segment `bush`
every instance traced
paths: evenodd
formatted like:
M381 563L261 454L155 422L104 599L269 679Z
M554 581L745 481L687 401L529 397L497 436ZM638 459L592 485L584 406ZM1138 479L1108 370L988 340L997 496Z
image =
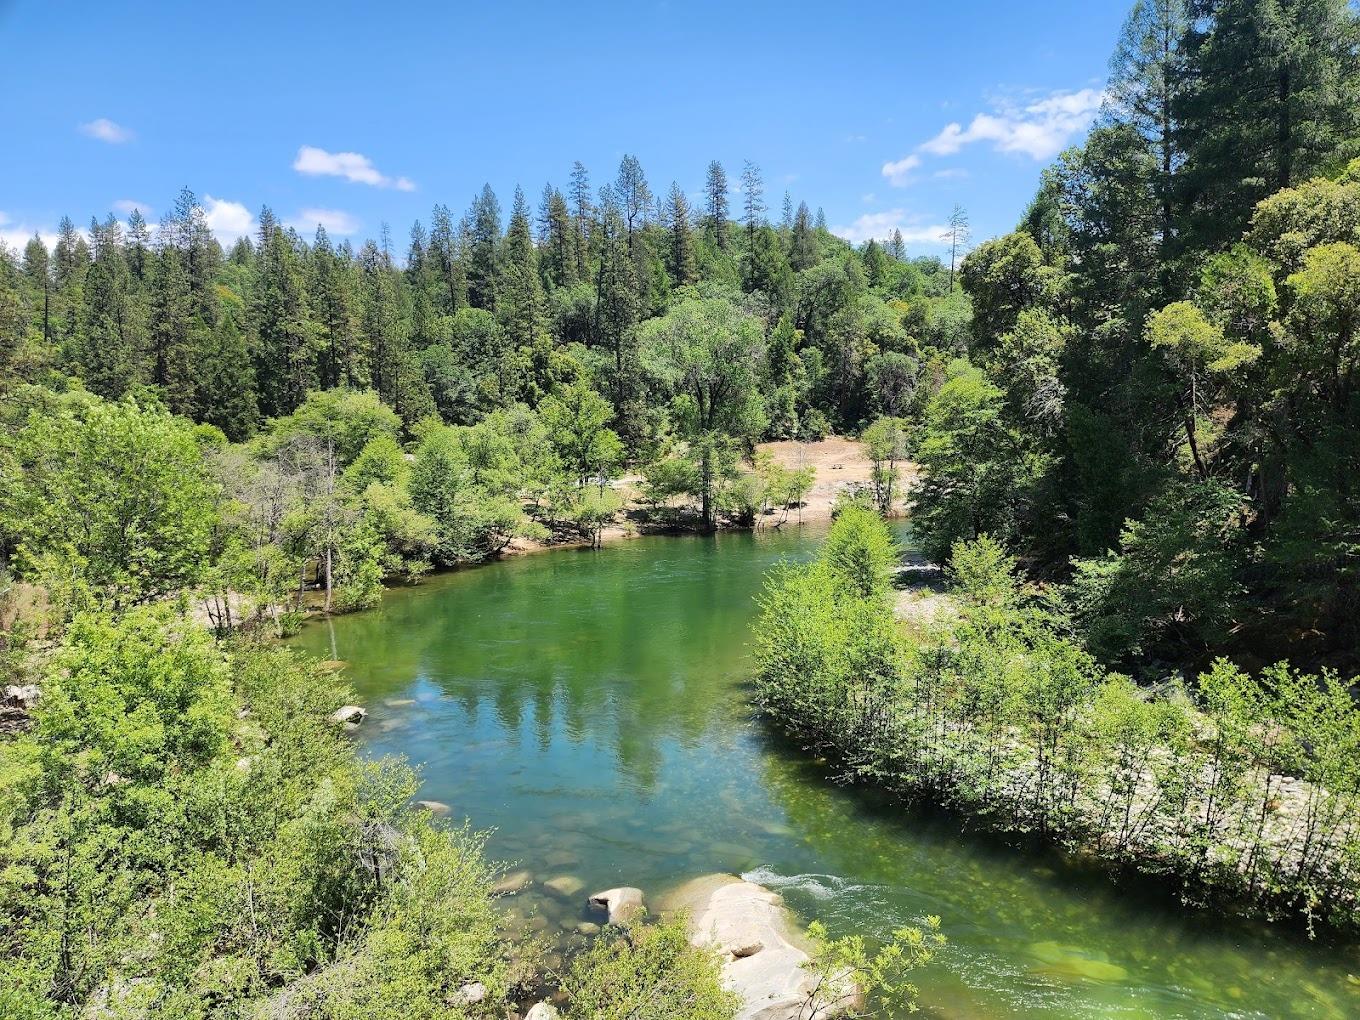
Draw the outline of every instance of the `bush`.
M690 945L685 917L677 917L656 925L639 925L626 929L610 929L574 960L563 986L571 1002L566 1016L578 1020L732 1020L740 1003L737 995L722 988L717 953Z

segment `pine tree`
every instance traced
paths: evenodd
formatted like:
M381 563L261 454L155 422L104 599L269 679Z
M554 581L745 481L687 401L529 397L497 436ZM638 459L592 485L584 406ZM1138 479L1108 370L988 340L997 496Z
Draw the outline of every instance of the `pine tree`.
M110 215L105 222L91 221L90 234L93 244L93 257L84 288L83 330L77 354L81 375L90 389L104 397L114 399L121 397L136 380L141 348L140 324L132 300L132 279L126 262L120 223Z
M586 168L579 160L573 163L569 196L573 218L573 228L576 247L577 263L581 277L587 276L590 256L590 231L593 214L592 196L589 174Z
M69 360L74 358L81 339L81 316L83 309L83 288L89 265L89 248L84 238L79 234L70 218L64 216L59 225L58 239L53 251L52 264L54 306L51 318L52 336Z
M713 160L708 164L705 186L705 225L715 246L724 252L728 246L728 217L729 213L728 186L725 170L720 162Z
M474 201L467 218L467 274L469 303L472 307L494 312L497 306L497 290L499 247L501 232L499 202L488 182Z
M447 206L441 204L434 207L428 249L429 258L440 282L440 299L435 305L443 315L453 315L459 308L468 307L468 284L460 246L459 234Z
M143 216L139 209L134 208L129 215L126 243L126 254L128 266L133 278L139 286L145 285L149 274L149 262L151 255L151 242L149 229Z
M900 228L895 228L889 243L889 254L898 261L905 261L906 255L906 248Z
M764 222L765 205L763 195L764 188L762 175L759 166L748 159L744 164L742 174L743 221L745 226L748 244L748 255L753 255L757 230Z
M254 284L251 293L251 321L260 413L269 418L287 414L299 406L316 383L316 368L308 319L305 280L300 257L288 233L283 230L270 210L266 207L260 214L261 234Z
M549 187L544 196L545 209L542 214L541 273L548 286L555 289L574 285L580 277L581 270L578 261L578 252L571 215L564 197L557 189Z
M669 193L666 214L669 236L668 269L676 286L683 286L693 282L697 279L694 247L690 224L690 212L686 196L678 184L673 182Z
M1105 118L1132 126L1151 148L1158 168L1155 197L1161 216L1159 235L1164 290L1169 290L1173 246L1177 227L1180 184L1178 177L1184 163L1183 132L1178 117L1186 98L1189 79L1183 44L1191 23L1187 0L1137 0L1125 23L1111 63L1111 70L1106 92Z
M640 163L636 157L626 153L620 163L613 191L626 227L626 235L630 251L634 249L636 232L647 223L647 212L652 202L652 195Z
M357 348L354 321L352 288L349 269L338 257L324 228L318 225L311 256L310 302L313 319L317 328L318 364L318 381L324 389L342 385L353 388L363 385L362 362Z
M52 297L53 285L51 259L47 246L37 234L25 246L22 264L22 271L31 288L42 296L37 307L37 312L40 317L40 330L45 348L50 348L53 342L52 319Z
M1218 248L1239 238L1257 202L1322 170L1340 154L1355 155L1354 139L1360 134L1360 67L1355 58L1359 21L1348 0L1198 0L1191 14L1196 16L1187 47L1193 78L1181 117L1188 141L1186 174L1192 248Z
M619 434L634 449L640 436L640 414L638 384L640 370L637 346L636 327L638 319L637 284L634 273L634 261L628 248L626 223L611 189L605 187L601 194L600 224L601 248L597 281L597 295L594 332L598 343L614 356L609 386L611 399L616 411Z
M540 331L543 312L543 294L538 271L538 259L531 232L528 206L521 189L517 187L503 250L501 281L499 287L499 312L510 342L517 347L530 347Z
M791 232L789 261L793 270L799 272L809 268L817 262L819 257L818 244L814 232L811 215L805 202L800 204L793 218Z
M950 258L948 284L949 292L952 293L959 259L966 251L970 236L970 226L968 216L963 207L957 204L953 208L948 220L948 230L946 235L950 248Z

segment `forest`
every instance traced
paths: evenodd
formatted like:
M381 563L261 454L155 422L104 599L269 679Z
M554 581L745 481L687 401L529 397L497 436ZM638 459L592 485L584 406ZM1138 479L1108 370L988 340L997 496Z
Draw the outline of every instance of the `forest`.
M1100 114L1083 143L1059 155L1011 232L973 244L964 209L950 216L946 257L911 255L899 234L855 246L830 232L823 212L766 188L759 165L707 163L700 203L626 155L601 185L579 161L533 205L518 187L505 210L489 184L461 212L439 203L398 242L388 229L359 245L303 234L262 208L257 233L223 249L187 186L159 224L101 213L0 255L0 681L0 1013L26 1020L83 1015L181 1017L499 1017L536 987L533 947L510 952L498 926L482 837L412 809L417 773L403 763L362 758L326 718L344 699L341 678L278 647L308 616L373 609L386 589L499 555L515 542L593 544L632 513L616 482L632 478L650 527L704 532L749 527L800 505L812 479L756 454L759 442L859 436L874 465L873 486L844 505L816 563L772 575L756 629L756 705L776 727L836 762L844 776L1153 875L1170 875L1186 904L1236 907L1318 929L1353 928L1360 915L1360 717L1353 705L1360 633L1360 18L1347 0L1136 0L1116 46ZM731 1017L713 962L665 924L598 945L561 969L564 1009L576 1017ZM881 518L905 516L913 544L950 579L957 618L934 630L895 620L890 589L902 558ZM822 959L847 960L853 945L826 943Z

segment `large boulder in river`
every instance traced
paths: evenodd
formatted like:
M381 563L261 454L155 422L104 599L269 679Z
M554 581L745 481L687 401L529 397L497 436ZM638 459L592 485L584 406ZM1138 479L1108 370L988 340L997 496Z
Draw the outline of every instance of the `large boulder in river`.
M736 1020L796 1020L814 1013L820 1019L846 1014L859 1003L858 991L849 980L831 981L818 992L814 975L805 968L811 947L777 893L730 875L714 875L689 882L666 898L665 909L688 911L693 944L712 947L719 953L724 984L742 998Z
M619 887L594 894L589 897L589 906L595 910L607 912L609 924L626 925L646 913L642 890L631 887Z

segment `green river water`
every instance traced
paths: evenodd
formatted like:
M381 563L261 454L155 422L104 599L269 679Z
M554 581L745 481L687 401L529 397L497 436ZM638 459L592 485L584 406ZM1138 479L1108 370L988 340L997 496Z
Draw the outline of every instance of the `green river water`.
M735 872L779 890L802 919L821 918L834 931L879 935L926 914L940 914L950 945L918 979L926 1017L1360 1017L1360 948L1175 909L1155 888L1118 885L1048 855L1018 850L967 829L962 822L879 802L863 791L837 788L809 760L770 739L746 705L749 629L762 576L775 562L811 556L819 533L806 530L636 540L595 551L559 551L442 575L388 595L378 610L307 627L296 643L321 657L348 661L347 677L370 714L360 734L369 752L401 754L423 767L424 792L491 835L490 854L534 873L535 885L505 902L517 918L551 932L566 932L582 919L585 893L618 885L640 886L652 902L681 881L715 871ZM541 883L564 876L580 879L582 893L558 897Z

